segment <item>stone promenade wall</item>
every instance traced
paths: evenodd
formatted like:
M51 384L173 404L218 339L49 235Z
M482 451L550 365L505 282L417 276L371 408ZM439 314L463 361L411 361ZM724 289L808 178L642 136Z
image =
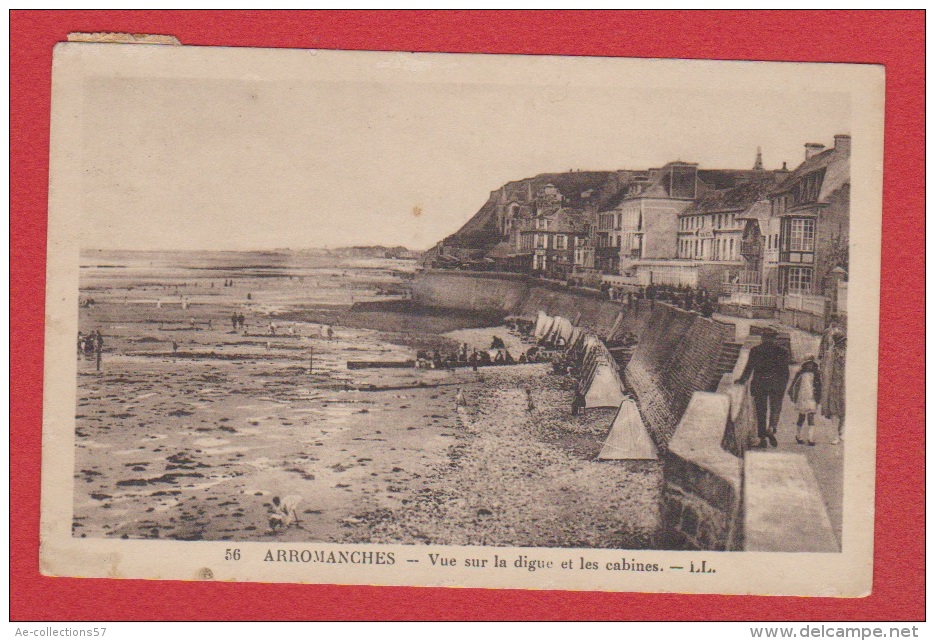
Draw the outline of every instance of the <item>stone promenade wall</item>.
M485 314L496 313L505 317L513 312L527 296L529 288L526 277L522 275L476 272L463 272L438 270L422 272L415 277L412 283L412 299L419 304L429 307L463 310Z
M668 542L673 547L681 549L720 550L737 550L743 547L742 483L742 460L723 450L719 445L729 415L731 399L726 395L717 393L695 392L670 441L668 450L664 457L664 485L661 512Z
M437 270L426 270L415 277L412 284L412 297L416 303L430 307L464 310L485 314L494 313L504 316L515 315L534 320L540 310L551 316L562 316L603 339L611 338L630 332L638 334L648 315L637 307L626 311L619 302L610 301L594 290L567 287L558 283L550 283L518 274Z
M724 375L717 393L695 392L670 441L664 460L664 486L661 510L666 541L673 547L684 549L764 551L772 552L836 552L840 550L816 477L804 454L769 450L747 450L756 432L756 422L751 400L745 386L733 384L747 362L749 349L743 349L734 371Z
M562 316L569 319L576 325L605 340L613 338L612 333L621 334L629 328L630 324L625 324L622 329L614 332L615 327L621 328L617 321L624 311L620 303L606 299L593 290L567 288L557 285L532 283L526 297L514 313L521 316L534 317L541 310L552 316Z
M688 405L693 393L697 391L715 391L720 379L718 368L719 358L724 345L733 339L734 331L733 327L663 303L656 303L645 323L646 329L625 371L625 383L636 395L643 420L660 449L665 448Z

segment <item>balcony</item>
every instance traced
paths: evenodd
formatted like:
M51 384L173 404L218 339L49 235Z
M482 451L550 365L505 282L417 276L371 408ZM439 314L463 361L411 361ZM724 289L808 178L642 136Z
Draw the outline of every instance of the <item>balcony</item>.
M759 240L742 240L740 244L740 255L747 257L758 257L761 255L763 248L763 243Z
M733 292L731 294L719 297L719 303L726 305L735 305L747 307L764 308L776 308L779 301L779 296L768 294Z
M784 309L800 311L815 315L815 316L824 317L826 312L827 300L825 297L805 294L788 294L782 297L782 305Z

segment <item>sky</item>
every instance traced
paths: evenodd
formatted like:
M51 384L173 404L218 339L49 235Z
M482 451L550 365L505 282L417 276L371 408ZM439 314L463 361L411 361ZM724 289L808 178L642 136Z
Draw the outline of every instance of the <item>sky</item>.
M571 90L566 85L542 86L482 82L266 81L259 79L92 77L84 82L81 215L83 248L213 250L327 247L378 244L426 249L465 223L501 184L548 171L645 169L676 160L699 163L702 168L751 168L760 146L766 168L795 167L803 160L806 141L832 145L835 133L850 133L850 99L847 93L763 91L726 94L722 89L684 91L674 87L594 86Z

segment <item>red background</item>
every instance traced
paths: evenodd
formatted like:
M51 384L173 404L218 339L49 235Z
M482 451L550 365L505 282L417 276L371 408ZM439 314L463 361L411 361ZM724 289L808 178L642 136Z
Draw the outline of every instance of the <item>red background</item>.
M10 16L11 104L11 620L394 619L575 619L920 620L924 618L924 12L651 12L397 12L13 11ZM886 64L886 104L881 336L874 581L872 596L861 599L792 598L629 594L509 590L393 588L45 578L38 573L38 536L51 49L71 31L106 31L170 34L191 45L773 60L850 62Z

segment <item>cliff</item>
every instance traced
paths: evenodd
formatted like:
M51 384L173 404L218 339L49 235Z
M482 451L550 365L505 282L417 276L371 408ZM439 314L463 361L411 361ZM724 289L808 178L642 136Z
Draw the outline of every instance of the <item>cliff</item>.
M620 175L627 172L607 171L573 171L561 173L546 173L508 183L493 191L487 201L458 231L443 240L446 247L476 250L480 253L488 251L501 241L500 219L506 206L514 203L534 207L537 195L548 185L552 185L561 196L562 206L578 209L598 210L616 196L622 185Z

